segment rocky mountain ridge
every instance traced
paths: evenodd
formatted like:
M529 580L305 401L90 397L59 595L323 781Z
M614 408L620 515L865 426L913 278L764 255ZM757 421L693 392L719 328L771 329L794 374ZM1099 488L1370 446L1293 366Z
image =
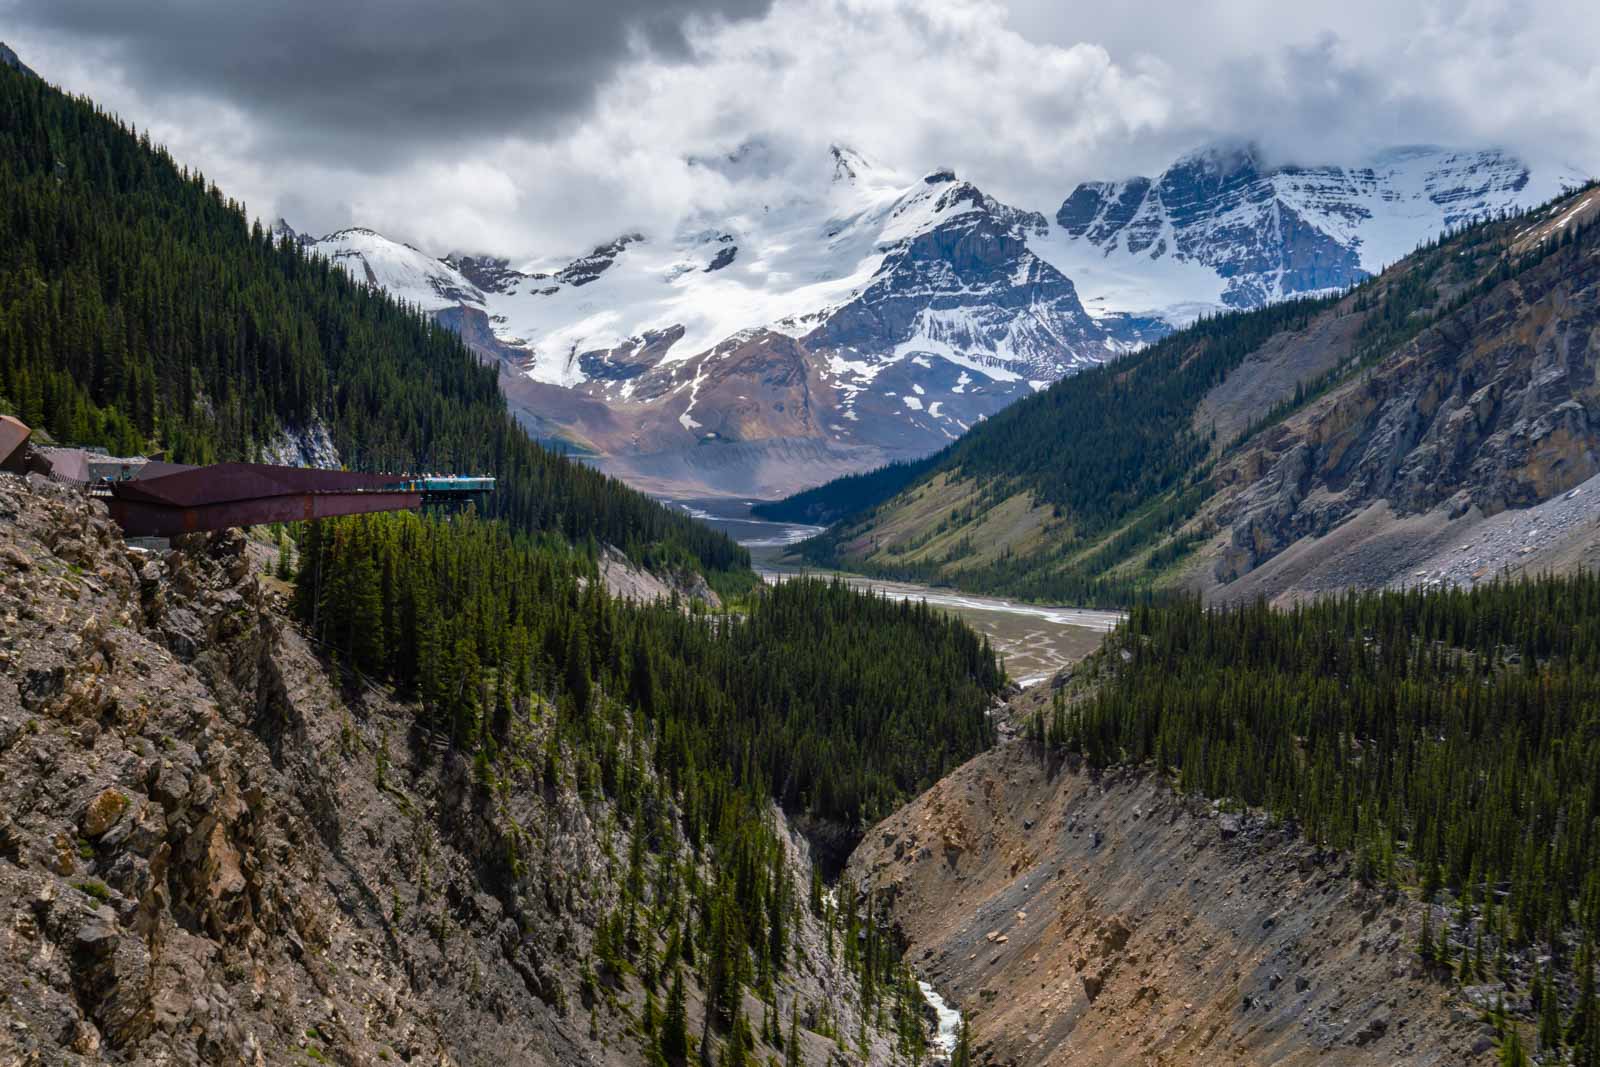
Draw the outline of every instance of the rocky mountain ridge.
M1210 568L1218 594L1242 595L1261 587L1320 588L1351 572L1392 581L1422 577L1411 568L1449 543L1472 539L1472 529L1503 512L1527 510L1575 489L1600 471L1600 394L1595 385L1600 358L1600 254L1593 224L1600 215L1600 195L1591 191L1559 204L1512 236L1503 263L1520 256L1535 260L1504 282L1479 281L1458 267L1471 250L1459 250L1456 265L1420 256L1411 270L1426 276L1436 295L1433 322L1366 372L1251 439L1217 467L1218 494L1206 517L1228 533ZM1511 545L1506 558L1484 561L1470 582L1523 562ZM1348 523L1351 535L1361 529L1360 517L1396 532L1354 539L1329 535ZM1299 551L1248 581L1236 583L1298 545ZM1475 280L1482 294L1462 294ZM1566 236L1564 251L1550 251Z
M28 76L37 77L37 74L24 64L16 52L0 40L0 63L13 68Z
M1066 1062L1104 1067L1121 1064L1486 1064L1496 1061L1496 1034L1481 1019L1481 1004L1425 973L1415 953L1426 907L1404 894L1365 886L1353 875L1349 857L1309 845L1290 828L1183 796L1142 768L1095 773L1042 756L1020 737L968 762L872 831L853 855L846 875L862 890L876 893L908 942L908 956L973 1027L976 1062L1014 1067ZM1026 715L1068 678L1064 675L1023 695L1010 714ZM1492 1004L1488 987L1467 992Z
M457 254L438 258L360 228L301 243L448 323L506 370L505 388L531 428L652 489L772 495L884 462L927 455L1021 395L1153 340L1208 309L1255 306L1297 294L1347 287L1447 227L1542 200L1571 175L1532 170L1507 152L1405 148L1354 167L1268 167L1250 146L1213 146L1179 160L1158 178L1080 185L1051 217L1002 203L945 169L909 180L837 145L807 184L774 193L763 143L753 140L723 157L692 162L746 192L749 203L687 220L671 235L629 232L559 266L520 267L506 259Z
M1587 179L1573 169L1533 169L1509 152L1494 149L1462 150L1417 146L1388 149L1348 165L1271 164L1257 145L1223 143L1182 156L1158 176L1079 184L1055 215L1087 278L1120 273L1149 279L1142 296L1126 295L1145 313L1157 313L1150 301L1171 300L1164 312L1173 321L1185 321L1184 305L1251 308L1295 295L1344 289L1380 271L1428 240L1469 223L1538 204ZM1210 275L1215 295L1206 299L1201 275Z

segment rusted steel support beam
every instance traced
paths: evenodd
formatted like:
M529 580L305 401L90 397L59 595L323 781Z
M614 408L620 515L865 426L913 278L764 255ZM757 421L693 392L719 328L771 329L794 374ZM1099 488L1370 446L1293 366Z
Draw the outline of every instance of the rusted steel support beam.
M107 502L111 515L129 536L163 537L263 523L299 521L376 512L418 509L422 502L422 492L344 492L291 494L252 499L226 501L182 507L115 496Z

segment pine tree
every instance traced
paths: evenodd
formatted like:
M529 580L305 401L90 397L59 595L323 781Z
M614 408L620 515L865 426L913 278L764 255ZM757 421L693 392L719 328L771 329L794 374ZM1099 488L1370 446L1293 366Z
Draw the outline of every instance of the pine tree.
M1505 1038L1502 1042L1500 1060L1502 1067L1528 1067L1528 1061L1522 1043L1519 1031L1513 1027L1508 1030Z
M566 686L573 699L575 708L580 716L589 711L592 689L587 636L582 619L575 619L570 631L564 661L566 665Z
M779 852L774 859L773 885L768 897L768 919L767 958L773 971L781 972L787 967L788 949L787 915L789 906L787 888L787 878L783 868L784 856Z
M687 1063L689 1055L688 1026L686 995L681 969L675 969L661 1026L661 1034L659 1044L662 1054L669 1062L679 1067Z
M1438 958L1438 951L1434 937L1432 917L1433 907L1430 903L1423 906L1423 917L1421 931L1418 944L1418 955L1423 964L1428 967L1434 966Z
M652 989L647 988L645 1000L641 1014L641 1030L648 1037L654 1038L660 1025L660 1010Z
M280 581L290 581L293 577L293 568L290 550L290 540L280 526L277 533L278 554L275 575Z
M1540 1012L1539 1049L1541 1053L1558 1053L1562 1044L1562 1019L1557 988L1552 978L1547 973L1542 984L1539 1008Z
M716 1027L724 1029L732 1025L741 999L741 987L737 954L740 950L732 926L733 905L727 894L723 892L713 901L711 921L712 933L707 953L707 975L706 988L707 1012Z
M1586 1055L1593 1058L1600 1058L1600 1041L1595 1040L1600 1033L1600 1002L1596 989L1594 941L1587 938L1578 955L1577 977L1578 993L1572 1016L1568 1023L1566 1040Z
M747 1019L741 1010L737 1010L727 1038L723 1045L722 1054L718 1062L719 1067L751 1067L755 1041Z
M964 1018L958 1032L957 1042L951 1058L951 1067L973 1067L972 1054L972 1042L969 1023Z
M784 1067L806 1067L806 1063L800 1043L796 1006L791 1001L789 1027L784 1049L785 1053Z

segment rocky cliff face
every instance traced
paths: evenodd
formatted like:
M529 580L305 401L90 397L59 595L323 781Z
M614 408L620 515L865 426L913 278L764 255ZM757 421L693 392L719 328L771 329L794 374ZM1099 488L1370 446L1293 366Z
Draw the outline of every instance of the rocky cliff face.
M331 670L281 614L273 582L256 577L267 557L235 533L187 540L162 553L130 549L96 502L48 483L0 476L0 1063L416 1064L618 1064L639 1062L640 978L606 973L589 955L597 922L616 901L629 838L607 801L582 798L570 781L540 787L508 765L491 768L497 785L419 727L415 709L359 678ZM794 1001L803 1027L825 1015L856 1035L858 989L823 948L824 933L806 912L796 933L796 963L778 988L782 1011ZM827 1063L834 1042L803 1032L808 1062ZM869 1061L887 1064L889 1046L867 1025ZM809 867L795 842L795 899L803 899ZM759 1021L762 1005L750 998L745 1012ZM690 1020L702 1014L691 982Z
M1184 799L1143 772L1084 773L1069 766L1045 766L1028 743L1017 739L974 759L872 831L852 857L846 876L883 899L909 944L908 957L972 1024L978 1063L989 1065L1307 1064L1438 1065L1494 1062L1494 1042L1472 1003L1420 970L1414 949L1421 928L1422 906L1404 896L1366 889L1352 877L1348 859L1318 850L1253 816L1221 813L1202 802Z
M1600 244L1593 231L1578 228L1600 208L1600 198L1591 193L1557 209L1574 229L1576 243L1451 308L1451 301L1473 275L1448 259L1424 258L1390 283L1431 285L1438 295L1433 305L1412 314L1435 317L1433 323L1364 372L1296 414L1265 430L1219 468L1216 520L1229 530L1227 546L1214 566L1215 577L1227 583L1253 570L1302 539L1323 537L1379 501L1395 517L1434 515L1437 526L1468 516L1474 521L1511 509L1526 509L1574 488L1600 471ZM1496 251L1515 257L1519 249L1508 242ZM1353 304L1333 314L1363 316Z

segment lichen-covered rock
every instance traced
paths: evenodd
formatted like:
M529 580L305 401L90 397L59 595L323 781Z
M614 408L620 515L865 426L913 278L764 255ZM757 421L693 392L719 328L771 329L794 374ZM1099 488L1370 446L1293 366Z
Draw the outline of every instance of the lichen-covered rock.
M85 836L92 839L102 836L119 819L128 808L128 797L117 789L108 787L97 795L90 803L83 819L82 829Z

